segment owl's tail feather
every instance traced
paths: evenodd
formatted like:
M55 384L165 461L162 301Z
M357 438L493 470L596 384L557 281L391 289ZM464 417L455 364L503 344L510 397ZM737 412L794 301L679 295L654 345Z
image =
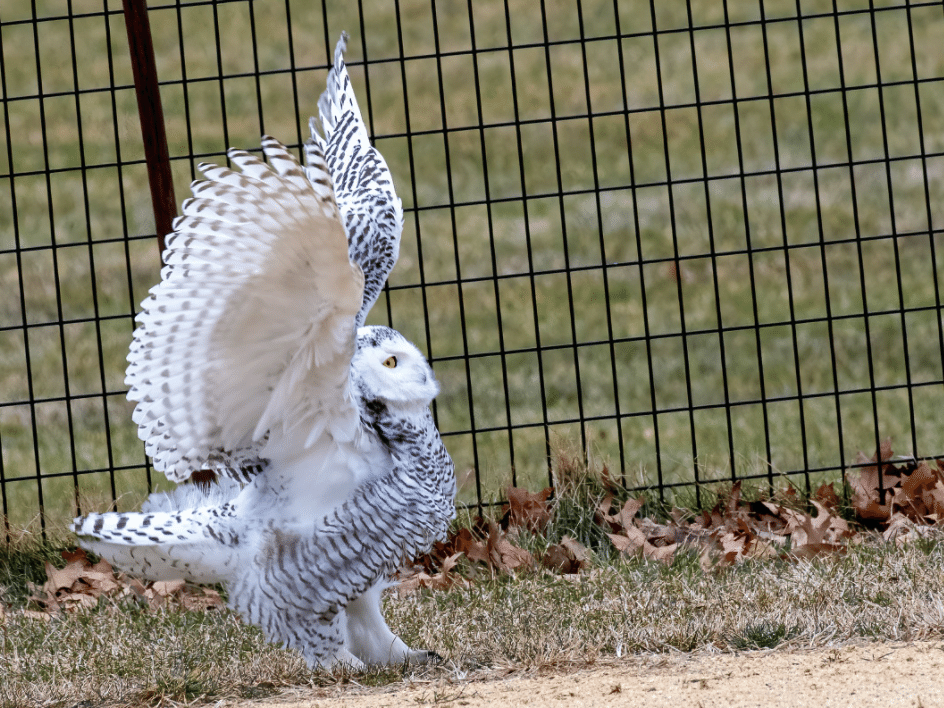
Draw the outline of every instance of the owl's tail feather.
M200 583L224 582L237 561L238 537L229 528L228 504L221 507L207 507L176 512L141 513L102 513L76 518L71 526L82 547L104 558L119 570L151 580L183 579Z

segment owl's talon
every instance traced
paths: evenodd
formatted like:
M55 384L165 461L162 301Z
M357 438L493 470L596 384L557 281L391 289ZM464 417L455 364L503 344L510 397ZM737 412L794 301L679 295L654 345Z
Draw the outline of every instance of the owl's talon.
M429 665L442 663L446 660L440 655L434 651L426 650L415 650L410 652L407 658L407 663L412 664L424 664Z

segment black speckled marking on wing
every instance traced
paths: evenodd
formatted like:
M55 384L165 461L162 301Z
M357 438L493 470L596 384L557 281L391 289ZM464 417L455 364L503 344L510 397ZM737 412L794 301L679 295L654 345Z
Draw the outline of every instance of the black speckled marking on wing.
M317 103L325 138L318 136L313 118L310 122L312 137L306 144L306 157L312 154L316 143L322 145L334 186L336 199L347 232L351 260L359 265L365 277L363 304L355 326L361 326L381 291L398 257L403 218L401 201L397 196L389 169L381 154L370 144L368 134L357 105L343 58L348 36L344 32L336 47L333 66L327 80L327 88Z

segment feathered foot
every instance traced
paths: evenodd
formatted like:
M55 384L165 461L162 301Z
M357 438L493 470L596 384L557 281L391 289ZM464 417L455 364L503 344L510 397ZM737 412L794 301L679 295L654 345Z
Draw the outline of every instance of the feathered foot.
M378 582L361 596L349 604L346 610L346 639L345 646L367 665L416 664L427 664L442 661L441 657L434 652L423 650L413 650L391 631L381 613L381 594L388 583Z

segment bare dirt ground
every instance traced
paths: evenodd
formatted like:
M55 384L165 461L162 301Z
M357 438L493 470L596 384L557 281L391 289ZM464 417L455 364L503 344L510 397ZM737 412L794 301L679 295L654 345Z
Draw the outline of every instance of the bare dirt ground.
M376 708L407 706L449 706L474 708L514 706L584 708L598 707L695 708L777 708L842 706L896 708L921 708L944 707L944 641L901 644L869 644L810 650L773 650L727 654L675 655L628 659L568 672L542 671L527 675L515 674L457 681L441 680L398 684L372 690L348 686L306 694L285 695L273 701L238 704L243 708Z

